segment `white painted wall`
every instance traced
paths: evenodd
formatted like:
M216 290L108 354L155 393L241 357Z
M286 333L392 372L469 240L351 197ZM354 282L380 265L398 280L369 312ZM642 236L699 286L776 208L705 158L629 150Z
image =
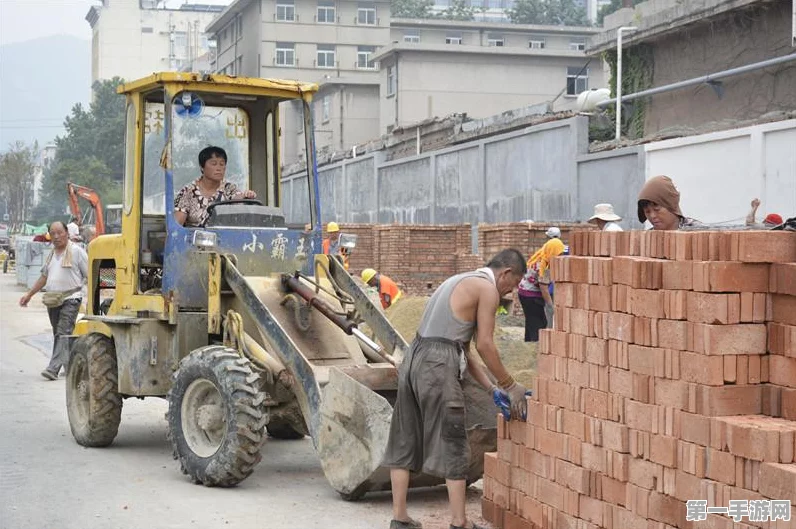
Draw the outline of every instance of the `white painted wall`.
M760 197L761 205L758 214L758 222L768 213L779 213L785 219L796 215L796 119L738 129L646 144L646 179L663 174L672 178L681 193L681 208L684 214L707 223L730 222L743 224L753 198Z

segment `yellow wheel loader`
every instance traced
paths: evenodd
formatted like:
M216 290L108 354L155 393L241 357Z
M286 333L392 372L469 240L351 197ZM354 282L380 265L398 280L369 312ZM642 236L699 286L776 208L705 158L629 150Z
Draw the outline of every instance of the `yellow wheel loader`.
M110 446L118 432L124 398L158 397L168 399L168 435L182 471L198 484L232 487L251 475L267 446L267 437L300 438L309 434L330 485L346 499L357 499L368 491L389 489L389 471L381 466L397 387L397 368L408 346L338 260L322 255L320 192L315 157L311 103L318 86L298 82L183 73L161 73L118 87L127 100L126 155L120 233L98 236L88 246L90 276L85 316L77 325L67 372L67 409L73 437L84 447ZM258 198L213 202L203 226L185 227L175 219L175 195L199 176L198 151L210 145L222 147L227 152L226 179L242 190L253 190ZM293 186L289 209L284 207L280 175L280 110L287 108L302 115L307 166L305 180ZM468 379L469 430L472 456L470 482L481 478L484 453L496 448L496 412L488 395ZM435 476L412 475L412 487L443 483ZM358 329L367 326L368 336Z

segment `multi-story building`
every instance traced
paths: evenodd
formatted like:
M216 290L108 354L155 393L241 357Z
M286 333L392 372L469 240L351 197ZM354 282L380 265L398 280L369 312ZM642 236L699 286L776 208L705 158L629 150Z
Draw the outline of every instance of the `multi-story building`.
M101 4L92 6L85 17L92 29L92 82L117 76L128 80L142 77L157 71L179 70L197 58L214 50L215 44L205 33L206 26L223 10L223 6L186 3L175 9L165 8L163 0L101 0Z
M588 59L584 53L587 39L599 30L588 27L538 26L500 23L458 22L437 19L421 20L394 19L391 24L391 44L382 49L377 56L381 74L380 108L381 128L383 132L436 116L463 113L475 118L483 118L509 110L539 103L552 103L556 111L573 108L577 96L583 91L604 86L604 68L600 58Z
M460 113L481 117L537 103L557 100L556 108L565 108L583 90L604 85L602 60L585 58L586 39L598 30L588 27L525 26L505 23L459 22L438 19L418 20L391 19L389 1L327 0L235 0L205 29L217 42L218 50L212 70L233 75L294 79L318 83L321 87L314 101L316 147L321 151L341 152L380 136L396 125L409 124L429 117ZM296 104L281 111L283 160L287 165L301 159L304 141L300 107Z
M319 149L342 150L378 136L379 126L378 106L379 74L377 65L373 59L378 49L389 41L390 1L322 0L236 0L207 27L207 32L215 36L218 48L214 71L231 74L269 78L287 78L318 83L322 86L315 100L316 142ZM283 133L283 157L286 163L296 161L302 153L304 141L301 114L297 103L282 112L280 117Z
M659 0L649 0L605 17L604 31L590 40L587 53L596 58L607 52L616 52L618 27L631 26L636 30L624 33L623 56L626 62L635 60L635 69L624 69L623 78L643 80L642 90L657 89L652 95L634 101L638 118L643 124L643 136L704 127L721 128L777 112L789 112L796 108L796 37L794 33L792 3L775 0L714 0L677 4ZM742 67L745 71L724 77L723 72ZM721 78L705 83L705 76L721 73ZM634 111L629 109L623 116L630 118Z

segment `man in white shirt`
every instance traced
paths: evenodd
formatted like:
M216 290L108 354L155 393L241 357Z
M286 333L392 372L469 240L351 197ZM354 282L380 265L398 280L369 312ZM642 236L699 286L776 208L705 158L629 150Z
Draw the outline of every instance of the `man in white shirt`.
M67 226L67 228L69 239L74 242L78 242L82 240L80 233L80 228L76 221L76 220L73 216Z
M48 315L53 329L54 341L52 357L48 367L40 374L48 380L57 380L60 371L68 359L68 351L65 351L68 341L62 337L72 335L82 299L82 291L88 276L88 261L86 252L78 245L70 241L66 225L60 221L54 221L48 229L54 247L41 269L41 276L29 291L19 301L20 306L26 307L33 296L43 288L49 293L62 293L62 302L54 306L48 306Z
M615 214L613 206L610 204L605 203L603 204L597 204L594 209L594 215L589 219L589 223L597 225L601 231L612 232L620 232L624 230L621 227L617 222L622 221L621 217Z

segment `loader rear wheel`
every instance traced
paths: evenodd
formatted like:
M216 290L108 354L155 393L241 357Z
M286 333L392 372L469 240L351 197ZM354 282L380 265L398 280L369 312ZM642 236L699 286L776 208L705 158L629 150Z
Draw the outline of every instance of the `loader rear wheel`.
M88 447L102 447L110 445L116 436L121 419L122 398L118 392L118 378L116 352L113 341L104 335L93 333L78 338L73 347L67 370L66 383L66 399L68 415L71 431L78 444Z
M282 421L271 421L267 426L267 431L269 436L276 439L289 440L295 440L302 439L306 436L292 427L289 423Z
M260 450L265 438L265 428L268 418L264 393L260 388L260 375L253 370L250 361L241 357L236 350L216 345L198 348L183 359L173 377L173 383L168 395L169 409L167 414L169 438L172 444L175 459L179 459L182 471L196 483L208 486L234 486L248 477L261 458Z

